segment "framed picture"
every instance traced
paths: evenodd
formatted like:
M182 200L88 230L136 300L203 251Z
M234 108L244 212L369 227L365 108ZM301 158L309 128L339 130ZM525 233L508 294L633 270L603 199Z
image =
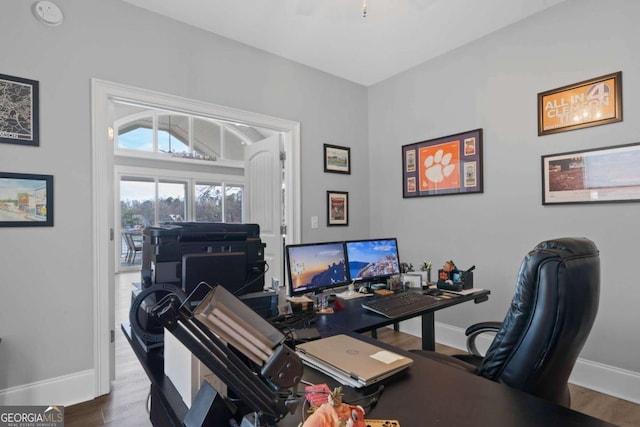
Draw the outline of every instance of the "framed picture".
M324 144L324 172L350 174L351 171L350 166L350 148L326 144Z
M348 203L348 192L332 191L327 191L327 226L348 226L348 221L349 208Z
M53 226L53 175L43 175L8 173L0 172L0 227L22 227L45 226Z
M538 94L538 132L539 136L622 121L622 71L543 92Z
M36 81L0 74L0 142L34 146L39 146L39 83Z
M406 273L402 275L402 277L403 283L407 285L408 288L421 288L422 286L422 275L418 273Z
M633 143L590 150L576 151L542 156L541 160L542 172L542 205L559 204L625 202L640 201L640 143Z
M483 193L482 138L482 128L461 133L402 146L403 184L403 198L474 193Z

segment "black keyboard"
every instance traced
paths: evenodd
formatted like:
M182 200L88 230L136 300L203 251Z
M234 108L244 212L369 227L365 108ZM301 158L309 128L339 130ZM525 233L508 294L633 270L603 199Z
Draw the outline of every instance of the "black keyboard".
M415 313L424 310L437 304L438 300L431 296L415 292L404 292L382 297L371 301L362 302L362 307L366 309L382 315L389 318L394 318Z

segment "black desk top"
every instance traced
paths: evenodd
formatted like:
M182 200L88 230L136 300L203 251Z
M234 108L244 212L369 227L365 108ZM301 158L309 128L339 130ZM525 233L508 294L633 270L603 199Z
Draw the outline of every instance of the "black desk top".
M487 290L480 290L474 294L461 295L457 295L450 298L440 298L437 304L429 307L420 313L414 313L404 316L391 319L362 308L361 303L370 299L381 298L377 296L369 296L340 301L344 306L344 310L336 311L330 314L320 315L316 326L321 330L331 326L345 328L352 331L359 332L366 332L425 314L432 313L439 310L468 301L474 300L485 301L491 292Z
M414 363L408 370L381 382L385 388L376 406L368 410L366 415L367 419L397 419L402 427L410 427L428 425L455 426L533 426L612 426L608 423L511 388L390 346L386 344L358 334L351 334L397 353L404 354L414 359ZM164 374L162 349L154 349L147 353L143 351L138 342L133 338L128 325L123 324L122 329L153 384L160 389L164 405L171 408L172 423L180 426L188 411L172 383ZM305 367L304 379L312 383L327 383L331 389L340 384L311 368ZM347 403L377 390L378 384L367 388L355 390L344 386L345 394L344 399ZM282 427L295 427L301 420L301 409L296 413L286 417L277 424Z
M359 338L412 358L415 362L408 370L381 382L385 387L375 407L366 411L365 418L370 419L381 419L398 420L401 427L442 426L507 426L511 427L544 426L612 426L606 422L555 404L545 400L420 356L412 353L403 351L370 338L355 334ZM315 383L327 383L331 389L338 386L337 382L312 369L305 366L305 380ZM347 402L375 392L379 386L375 384L365 389L355 390L345 386L344 402ZM278 424L283 427L294 427L301 420L300 414L287 417Z

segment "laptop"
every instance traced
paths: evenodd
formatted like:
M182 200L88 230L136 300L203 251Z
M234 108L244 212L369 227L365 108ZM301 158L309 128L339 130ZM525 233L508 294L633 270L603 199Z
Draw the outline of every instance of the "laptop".
M413 364L413 360L409 358L350 336L342 334L300 344L296 346L296 352L306 365L310 366L334 378L342 384L357 388L368 386L407 368Z

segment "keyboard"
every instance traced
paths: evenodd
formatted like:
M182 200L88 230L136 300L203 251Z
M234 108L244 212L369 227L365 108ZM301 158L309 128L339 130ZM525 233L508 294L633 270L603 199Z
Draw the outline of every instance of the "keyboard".
M415 313L436 305L439 301L431 296L415 292L404 292L382 297L371 301L366 301L361 304L363 308L379 314L389 318L394 318Z

